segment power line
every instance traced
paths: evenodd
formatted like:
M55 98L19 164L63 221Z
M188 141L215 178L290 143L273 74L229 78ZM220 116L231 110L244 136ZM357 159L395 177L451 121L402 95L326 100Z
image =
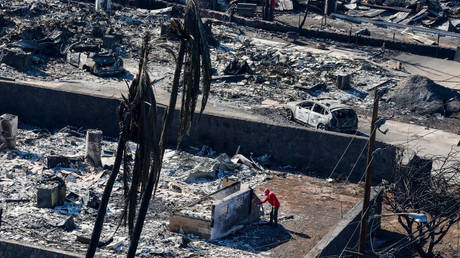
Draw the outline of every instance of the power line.
M440 130L438 129L436 129L432 131L420 136L416 138L410 139L410 140L408 139L405 143L395 144L395 146L401 146L409 143L413 141L420 140L425 137L438 131ZM407 134L408 137L406 138L409 138L409 131Z
M328 178L332 178L331 177L335 171L341 161L345 155L352 143L356 137L356 135L358 131L356 129L355 133L349 142L349 143L342 154L335 166L330 174Z
M366 141L360 153L351 170L349 174L346 179L347 183L349 179L349 178L354 170L361 157L364 152L364 151L368 145L368 141L367 143ZM374 128L374 129L371 134L377 129L378 128Z
M354 235L356 231L359 227L363 218L361 216L360 219L357 221L351 223L348 225L351 225L355 223L357 224L355 228L350 236L350 238L347 242L340 254L339 257L339 258L342 257L343 254L347 248L353 238ZM370 208L374 209L375 208L377 204L376 203L376 199L375 199L373 200L372 201L372 205L369 205L366 210L365 212L367 212Z
M446 218L442 220L429 228L423 232L417 232L419 231L415 232L420 234L416 235L413 239L406 243L404 243L399 246L398 245L407 239L409 239L409 236L406 236L389 246L385 248L382 251L374 253L381 255L388 253L389 250L393 250L393 249L397 251L401 250L410 245L416 241L417 241L422 237L429 233L433 232L437 227L446 221L447 221L447 218L459 211L456 210L444 217ZM456 206L452 206L449 211L451 211ZM430 220L433 221L434 219ZM435 218L436 219L439 217Z
M345 250L348 246L350 242L353 238L353 236L358 228L360 227L360 223L357 223L357 225L353 231L351 235L349 240L347 242L345 246L339 256L339 258L341 258ZM359 220L358 222L360 222Z

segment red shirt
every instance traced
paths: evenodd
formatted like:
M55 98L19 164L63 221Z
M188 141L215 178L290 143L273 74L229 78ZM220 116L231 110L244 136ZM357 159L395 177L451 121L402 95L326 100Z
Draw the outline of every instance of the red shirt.
M272 8L275 9L276 1L277 0L272 0ZM268 1L270 0L266 0Z
M262 202L261 200L261 203L265 203L267 201L274 207L279 207L280 205L280 204L276 196L273 192L270 192Z

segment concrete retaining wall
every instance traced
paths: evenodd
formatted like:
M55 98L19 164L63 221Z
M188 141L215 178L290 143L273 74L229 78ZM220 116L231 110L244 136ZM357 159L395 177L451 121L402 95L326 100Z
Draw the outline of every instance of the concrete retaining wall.
M363 202L361 201L345 214L342 220L341 220L312 248L306 256L306 258L323 257L339 257L342 252L345 248L352 249L357 246L357 243L359 236L361 215ZM374 187L371 192L370 205L370 216L377 214L381 214L382 206L382 196L383 188L379 187ZM375 230L379 230L381 226L381 221L380 216L371 220L369 224L369 229Z
M106 136L118 136L117 111L120 102L119 99L77 93L73 92L61 91L43 87L30 85L18 82L0 81L0 114L5 113L11 113L19 116L19 121L51 129L59 129L69 125L87 128L97 128L102 130Z
M252 152L256 155L270 154L275 162L292 165L300 168L320 171L319 176L328 176L335 166L351 139L350 135L315 130L302 127L295 127L248 120L216 114L205 113L195 125L190 136L184 138L183 146L197 146L208 145L218 152L233 153L241 145L240 153L247 155ZM51 89L22 83L6 81L0 81L0 114L7 113L18 115L20 121L31 124L52 129L59 129L67 125L102 130L105 136L118 136L118 123L117 114L119 99ZM347 176L367 142L367 138L357 137L350 146L348 151L337 167L336 172ZM385 148L384 153L375 159L375 182L384 175L393 164L395 155L395 148L383 143L376 143L377 148ZM352 180L358 180L364 172L366 161L365 148L363 154L359 160L350 178ZM168 136L168 143L175 146L177 134L179 110L176 113L173 128ZM165 107L159 107L160 119Z
M41 248L31 245L10 240L0 239L0 257L7 258L17 258L15 257L28 258L71 258L84 257L77 254L72 253L48 248Z
M247 155L252 152L256 155L270 154L277 163L293 165L302 168L319 171L319 176L329 176L351 140L352 136L338 133L319 131L313 129L271 124L208 114L203 114L199 124L192 130L191 137L184 137L184 145L190 145L199 146L205 144L220 152L232 153L240 146L240 153ZM350 178L351 182L359 180L363 174L366 166L367 138L361 137L356 137L351 144L346 154L336 168L337 173L347 176L357 160L358 162ZM375 147L384 149L381 155L374 159L374 182L378 183L380 178L385 178L386 174L393 165L396 149L392 146L378 142ZM358 156L364 148L363 156L358 161ZM175 142L175 135L171 135L170 142Z

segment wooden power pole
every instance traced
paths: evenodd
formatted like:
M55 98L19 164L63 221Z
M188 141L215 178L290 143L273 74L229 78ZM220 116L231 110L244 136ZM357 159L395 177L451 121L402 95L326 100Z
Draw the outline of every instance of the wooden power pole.
M374 94L374 101L371 125L370 138L369 136L368 151L366 169L365 174L366 172L365 187L363 205L361 217L360 231L359 242L359 248L360 258L365 253L366 249L366 239L368 228L369 206L371 186L372 185L373 167L373 154L375 147L376 130L375 125L377 119L378 113L379 94L377 90L375 90Z

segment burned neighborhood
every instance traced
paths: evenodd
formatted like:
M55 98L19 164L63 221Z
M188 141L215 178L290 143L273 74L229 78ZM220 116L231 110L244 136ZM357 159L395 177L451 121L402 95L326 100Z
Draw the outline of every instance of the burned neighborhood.
M18 0L0 0L0 257L386 257L460 257L460 1L436 0Z

